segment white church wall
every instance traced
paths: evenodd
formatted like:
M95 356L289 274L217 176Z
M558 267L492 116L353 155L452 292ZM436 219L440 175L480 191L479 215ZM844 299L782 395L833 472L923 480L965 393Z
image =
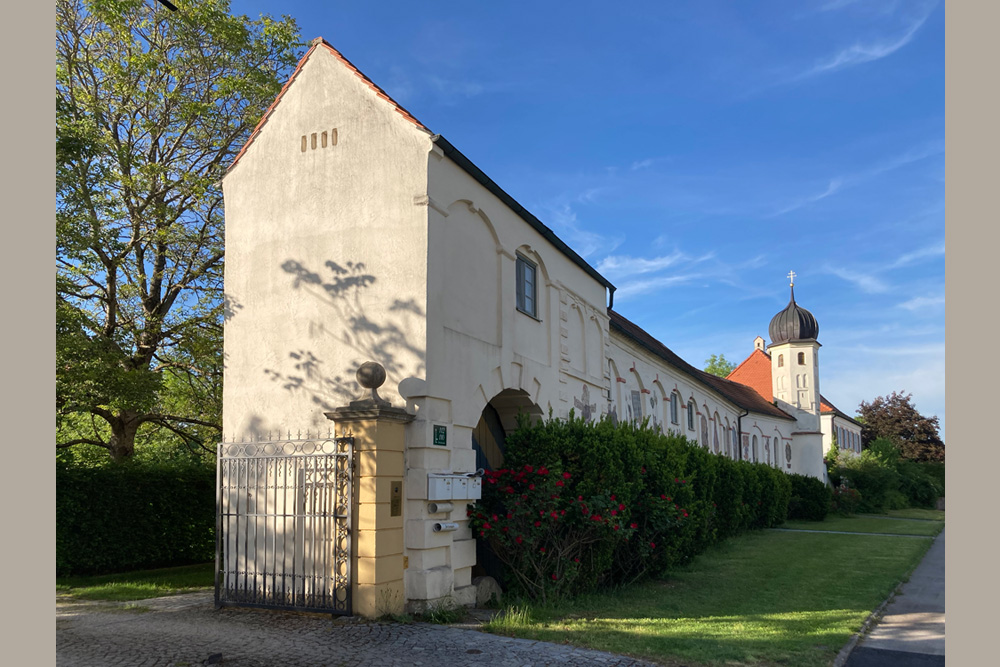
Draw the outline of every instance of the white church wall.
M395 388L401 379L425 374L427 239L427 208L414 203L415 197L426 194L426 156L430 146L429 134L405 118L323 45L316 47L277 103L267 121L224 180L226 215L226 295L224 433L232 437L265 436L268 431L327 430L332 424L322 414L358 396L354 372L364 361L375 360L385 367L389 378L380 393L398 406L402 402Z

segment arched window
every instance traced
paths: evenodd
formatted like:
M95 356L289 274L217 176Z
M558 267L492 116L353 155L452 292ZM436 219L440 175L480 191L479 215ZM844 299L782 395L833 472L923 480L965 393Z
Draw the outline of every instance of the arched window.
M738 458L738 447L737 434L735 428L731 427L730 429L731 445L732 446L731 455L732 458Z
M755 462L758 461L758 437L755 435L753 435L752 440L752 446L751 461Z
M778 367L783 367L784 363L783 354L779 354L778 357L778 364L777 362Z
M706 417L702 414L700 423L701 429L701 444L706 448L710 446L709 439L708 423Z
M692 398L688 403L687 408L687 426L689 430L695 430L695 404Z
M679 424L679 397L676 392L672 392L670 399L670 420L672 424Z
M799 352L798 355L798 364L801 365L805 365L805 356L804 352Z
M719 429L718 423L715 423L713 429L713 448L715 453L717 454L720 452Z

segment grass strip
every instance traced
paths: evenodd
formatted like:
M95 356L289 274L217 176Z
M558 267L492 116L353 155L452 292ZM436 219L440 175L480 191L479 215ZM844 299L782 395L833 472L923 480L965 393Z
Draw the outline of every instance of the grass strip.
M933 536L938 534L944 526L944 522L932 521L916 521L867 514L848 517L833 515L828 516L824 521L787 521L779 527L783 529L831 531L909 535L918 535Z
M56 593L77 599L119 601L140 600L188 592L214 586L214 562L194 565L105 575L88 576L56 577Z
M738 537L716 546L662 580L649 581L617 591L590 595L546 606L518 605L507 609L483 628L495 633L540 640L562 642L653 660L668 665L780 665L808 667L830 663L867 617L917 565L931 543L931 539L903 539L887 536L768 531Z

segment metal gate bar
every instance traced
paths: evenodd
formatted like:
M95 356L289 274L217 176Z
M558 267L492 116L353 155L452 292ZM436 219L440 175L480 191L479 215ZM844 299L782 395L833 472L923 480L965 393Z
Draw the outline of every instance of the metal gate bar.
M247 606L351 615L351 514L353 437L323 439L228 443L219 444L217 475L217 529L215 606Z

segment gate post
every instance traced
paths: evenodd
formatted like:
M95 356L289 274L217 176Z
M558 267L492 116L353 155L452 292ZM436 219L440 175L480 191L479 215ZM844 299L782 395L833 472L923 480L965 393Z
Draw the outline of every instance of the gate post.
M324 414L354 437L355 492L354 497L352 585L352 613L369 618L402 613L405 605L403 547L403 523L404 437L405 425L415 418L403 409L393 407L376 393L387 377L384 368L374 362L366 362L357 370L357 378L362 387L371 390L371 396Z

